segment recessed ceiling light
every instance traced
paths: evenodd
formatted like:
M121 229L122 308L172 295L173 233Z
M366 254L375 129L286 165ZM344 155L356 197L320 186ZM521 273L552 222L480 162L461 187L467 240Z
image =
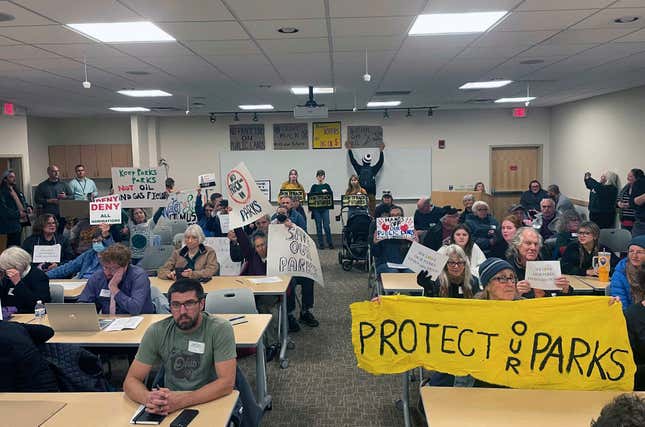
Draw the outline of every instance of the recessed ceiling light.
M294 34L300 31L298 30L300 29L293 27L282 27L277 30L277 31L283 34Z
M425 35L438 34L461 33L476 33L485 32L495 24L502 18L507 15L507 11L496 11L492 12L449 13L418 15L408 35Z
M639 18L638 16L625 16L618 18L614 19L614 23L622 24L631 23L636 21L640 19Z
M531 65L543 63L546 62L542 59L530 59L528 60L520 61L520 64L525 65Z
M367 103L367 107L395 107L400 105L402 101L371 101Z
M316 94L333 94L335 91L335 89L331 87L314 87L313 89L313 93ZM309 87L293 87L292 86L291 91L294 95L308 95L309 91Z
M172 96L172 94L166 92L161 90L137 90L131 89L133 90L119 90L118 93L126 96L135 97L165 97Z
M535 97L516 97L514 98L501 98L494 101L496 103L518 103L531 101L537 98Z
M15 20L15 16L5 13L0 12L0 22L6 22Z
M120 112L145 112L150 111L150 109L143 107L110 107L109 109L113 111Z
M273 105L267 104L260 104L256 105L240 105L237 107L243 110L270 110L274 109Z
M131 75L143 76L144 75L150 75L150 73L146 71L140 71L135 70L131 71L127 71L124 73Z
M513 82L511 80L495 80L491 81L467 82L458 88L464 90L469 89L485 89L498 88L503 87Z
M139 22L96 23L65 24L67 27L85 36L98 41L106 43L145 42L164 42L175 41L174 38L151 22L143 21Z

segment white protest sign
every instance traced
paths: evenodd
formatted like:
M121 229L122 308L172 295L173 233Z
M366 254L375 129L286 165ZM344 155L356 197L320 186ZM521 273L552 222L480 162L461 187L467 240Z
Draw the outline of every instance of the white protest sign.
M229 225L230 220L229 215L219 214L218 213L218 218L220 222L220 225L222 233L228 233L230 230L230 223Z
M54 245L35 245L33 255L33 263L60 263L61 255L61 246L59 243Z
M545 290L562 290L555 285L555 279L562 275L559 261L527 261L525 279L530 285L533 288Z
M188 225L197 223L197 216L195 210L196 191L190 190L186 191L181 191L172 193L168 196L167 203L162 215L168 219L185 221Z
M418 273L423 270L427 271L434 281L438 276L444 268L445 265L448 260L448 256L439 253L418 243L413 241L403 262L403 265Z
M166 171L165 167L138 168L125 167L112 167L112 180L114 192L119 195L123 208L146 207L158 208L159 207L165 207L167 203L168 194L165 189Z
M260 179L262 180L257 180L255 181L258 187L262 193L266 196L267 200L271 200L271 181L267 179Z
M414 230L414 221L412 217L389 217L385 218L376 218L376 226L377 240L394 239L402 239L413 240L415 235Z
M224 185L231 210L229 217L230 228L235 229L251 223L257 219L272 212L273 209L269 201L259 189L252 176L243 162L240 163L227 173Z
M118 195L111 195L97 198L89 204L90 210L90 225L105 224L121 224L122 220L121 215L121 203Z
M198 177L198 184L200 188L204 188L217 186L216 185L216 177L214 173L210 173L206 174L200 175Z
M267 263L267 276L285 275L306 277L310 278L324 286L323 276L316 245L314 241L307 233L297 226L288 227L282 224L270 224L269 229Z
M204 240L204 245L212 247L215 250L217 259L220 266L220 276L239 276L241 269L241 263L232 261L230 257L230 242L228 238L224 237L209 237Z

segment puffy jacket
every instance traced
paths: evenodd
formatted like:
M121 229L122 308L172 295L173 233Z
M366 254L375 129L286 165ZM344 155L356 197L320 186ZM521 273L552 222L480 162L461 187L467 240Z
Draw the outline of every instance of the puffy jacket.
M609 292L611 296L618 296L621 301L624 313L633 302L633 299L631 293L630 285L626 276L626 270L627 262L629 262L628 257L619 262L614 271L609 288Z

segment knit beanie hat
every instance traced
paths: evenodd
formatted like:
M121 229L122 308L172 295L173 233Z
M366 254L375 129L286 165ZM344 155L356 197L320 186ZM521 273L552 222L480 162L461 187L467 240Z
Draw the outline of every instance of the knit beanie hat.
M510 263L502 259L493 257L485 260L479 267L479 276L480 284L484 287L488 285L489 281L499 272L506 269L514 270Z
M645 249L645 235L639 235L639 236L632 238L632 240L630 242L628 247L634 245L638 246Z
M369 153L368 153L363 156L362 160L364 164L370 164L372 160L372 155Z

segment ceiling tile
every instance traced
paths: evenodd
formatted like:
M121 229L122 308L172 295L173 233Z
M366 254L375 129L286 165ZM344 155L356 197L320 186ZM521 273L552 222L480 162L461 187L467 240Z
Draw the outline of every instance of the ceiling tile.
M36 44L59 43L87 43L89 39L71 30L59 25L48 25L46 26L5 27L0 27L0 35L14 39L19 40L24 43Z
M40 49L31 46L21 45L15 45L13 46L0 46L0 58L8 60L26 59L37 58L55 58L59 56L56 54L44 51Z
M314 85L329 84L331 77L331 70L328 54L320 53L316 54L305 54L277 55L273 56L272 60L282 75L287 81L296 83L309 82Z
M530 46L539 43L557 33L557 30L545 30L541 31L492 31L484 35L473 43L473 46L480 47L490 47L507 46L511 47L522 46Z
M433 1L430 1L423 13L458 13L482 11L507 11L513 9L522 0L437 0Z
M525 47L511 47L507 46L505 47L470 47L461 52L457 58L458 59L486 59L490 58L499 59L504 59L512 57L521 52Z
M267 1L247 0L235 0L230 2L230 5L239 19L243 20L266 19L292 19L315 18L325 18L324 4L323 0L275 0Z
M332 18L343 17L356 17L399 16L409 16L419 14L422 10L426 3L426 0L400 0L396 1L386 0L354 0L350 1L344 0L330 0L330 15Z
M17 42L7 38L0 36L0 46L8 45L12 45L21 44Z
M377 50L387 50L398 49L404 37L402 36L394 36L388 37L384 36L368 37L335 37L333 41L334 45L334 50L341 51L364 51L366 48L368 51Z
M645 7L645 0L620 0L610 6L612 8L621 8L640 7Z
M160 23L159 26L178 40L185 41L222 40L248 39L248 36L237 22L231 21L210 21L208 22L192 22Z
M237 56L227 55L229 56L211 57L207 57L208 60L226 73L232 76L237 82L256 85L260 84L275 84L281 82L280 78L271 65L263 55L253 55Z
M584 30L566 30L556 35L545 42L545 44L553 45L580 44L593 44L604 43L618 38L632 31L628 29L586 29Z
M517 10L522 11L541 11L583 9L602 9L616 0L565 0L567 1L559 0L526 0L520 4Z
M314 53L329 52L329 42L327 38L292 38L294 39L276 40L258 40L258 42L262 48L264 50L270 55L278 53Z
M331 25L333 37L375 36L402 35L407 35L407 32L413 21L413 17L375 17L373 18L340 18L332 19Z
M110 44L115 48L128 54L143 58L152 57L173 57L193 55L194 54L180 44L175 42L166 42L164 43L152 43L118 44Z
M573 29L595 29L600 28L623 29L636 29L642 27L645 19L645 7L641 8L608 9L600 11L574 26ZM636 16L641 18L631 23L618 24L614 22L615 19L627 16Z
M536 58L536 59L552 57L560 57L574 55L580 52L595 46L594 44L581 44L559 45L542 44L521 53L518 57L525 58Z
M592 9L585 10L573 10L553 11L531 12L513 12L497 26L495 28L496 31L523 31L546 30L553 30L564 29L582 20L596 11Z
M187 42L184 44L200 55L208 56L213 55L229 55L252 54L259 54L261 53L255 44L250 40L228 40L224 41L195 41Z
M620 42L641 42L645 41L645 29L644 29L637 31L630 34L615 41Z
M59 0L52 1L32 0L19 0L20 4L38 13L58 22L65 24L73 23L102 22L134 21L141 20L141 16L133 12L129 9L116 1L103 1L99 2L95 1Z
M56 23L52 21L12 3L5 1L0 1L0 12L11 15L15 17L13 21L0 22L0 27L15 26L47 25L54 24Z
M202 21L233 20L233 17L222 3L218 0L183 0L179 1L175 0L119 0L123 3L127 5L140 14L154 21L160 22L167 21Z
M305 20L265 20L243 21L243 24L254 39L278 39L287 41L292 38L303 38L328 37L326 23L324 19L309 19ZM281 34L277 30L283 27L293 27L299 30L296 34Z
M92 59L105 57L124 56L124 53L120 52L109 45L106 45L98 43L75 43L71 44L49 44L37 45L45 50L51 51L59 55L79 59L85 57L89 60Z

